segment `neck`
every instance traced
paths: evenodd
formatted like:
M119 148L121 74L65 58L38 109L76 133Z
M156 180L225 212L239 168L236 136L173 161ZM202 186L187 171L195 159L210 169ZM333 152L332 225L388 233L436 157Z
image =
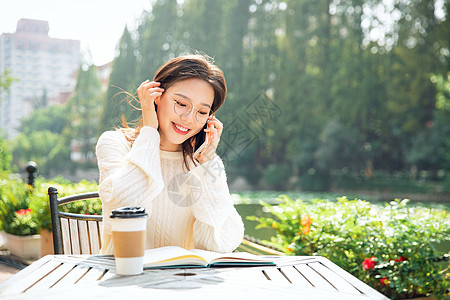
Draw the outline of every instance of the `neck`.
M172 145L174 146L169 145L165 145L162 143L160 143L160 150L172 152L178 152L182 150L181 145Z
M172 152L177 152L182 150L181 144L174 144L168 141L163 134L162 135L160 131L160 150Z

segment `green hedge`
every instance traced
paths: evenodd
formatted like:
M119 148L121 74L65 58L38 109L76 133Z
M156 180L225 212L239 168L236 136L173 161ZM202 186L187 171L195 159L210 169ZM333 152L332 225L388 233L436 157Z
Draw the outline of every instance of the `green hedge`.
M299 200L294 201L287 196L280 196L282 204L272 205L261 203L272 213L274 217L259 217L253 216L248 218L259 222L258 228L270 227L275 229L277 233L270 243L289 254L302 255L317 255L326 257L341 267L389 297L396 299L407 298L432 294L437 298L442 297L447 293L450 286L448 272L448 258L436 249L437 243L450 241L450 217L448 211L421 207L409 207L406 200L395 200L383 207L361 200L349 200L344 197L340 198L336 202L324 200L313 200L310 204Z

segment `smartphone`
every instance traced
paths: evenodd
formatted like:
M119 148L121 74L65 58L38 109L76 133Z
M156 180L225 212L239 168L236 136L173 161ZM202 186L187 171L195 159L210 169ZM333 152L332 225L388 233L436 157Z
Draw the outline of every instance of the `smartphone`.
M199 139L196 141L195 146L195 151L193 155L194 159L200 155L208 146L210 142L210 137L208 133L204 132L204 128L205 130L208 126L208 124L207 122L203 128L202 127L201 133L203 134L199 134Z

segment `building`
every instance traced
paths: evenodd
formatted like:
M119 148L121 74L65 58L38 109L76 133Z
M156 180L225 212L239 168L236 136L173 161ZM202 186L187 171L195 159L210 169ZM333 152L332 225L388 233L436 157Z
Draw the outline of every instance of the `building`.
M80 41L76 40L52 38L48 36L49 26L47 21L20 19L15 33L2 33L0 37L0 74L6 69L10 70L13 77L17 79L6 93L4 90L0 96L0 129L7 133L7 138L12 138L17 135L20 124L20 119L30 114L34 109L54 103L64 103L70 96L76 84L76 74L79 68L81 59Z

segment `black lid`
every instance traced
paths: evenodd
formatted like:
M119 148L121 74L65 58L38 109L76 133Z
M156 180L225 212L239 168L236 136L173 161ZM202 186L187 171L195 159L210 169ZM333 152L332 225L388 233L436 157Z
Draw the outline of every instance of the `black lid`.
M122 207L113 210L110 216L112 218L131 218L146 217L147 213L145 212L145 208L141 207Z

